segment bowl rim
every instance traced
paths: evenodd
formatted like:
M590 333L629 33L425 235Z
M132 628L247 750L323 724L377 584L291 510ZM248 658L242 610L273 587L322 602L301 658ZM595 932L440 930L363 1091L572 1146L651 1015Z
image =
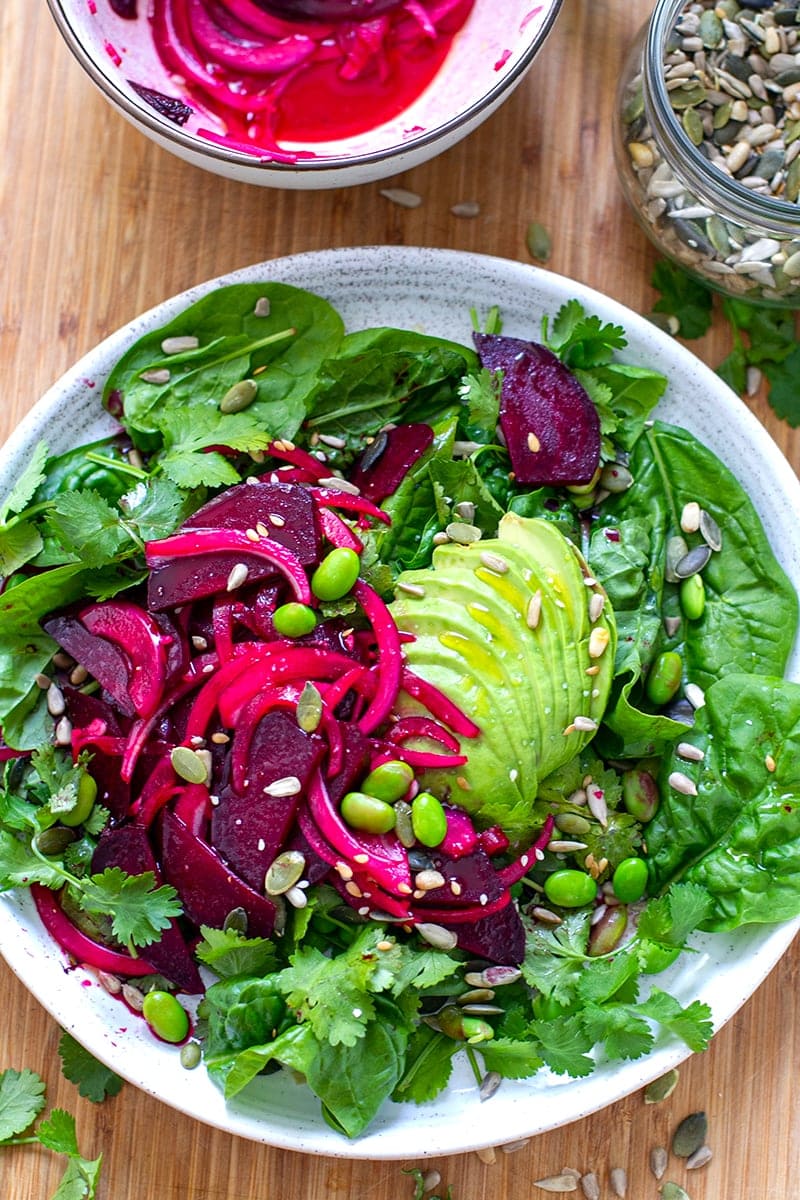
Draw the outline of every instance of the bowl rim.
M389 148L351 156L337 154L287 163L218 146L213 142L184 131L181 127L138 105L97 66L74 25L63 0L46 0L52 17L71 52L104 96L135 124L145 126L148 132L171 143L170 148L199 155L220 163L288 176L308 173L318 175L400 159L411 151L417 152L469 125L485 111L489 115L503 95L512 91L530 66L552 29L564 0L543 0L549 9L534 38L515 64L491 89L455 116L440 124Z

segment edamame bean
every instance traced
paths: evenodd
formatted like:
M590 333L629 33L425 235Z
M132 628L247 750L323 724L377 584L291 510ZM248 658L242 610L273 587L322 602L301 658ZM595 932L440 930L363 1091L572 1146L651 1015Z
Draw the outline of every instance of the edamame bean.
M172 994L166 991L154 990L145 995L142 1007L143 1016L152 1030L161 1040L172 1043L181 1043L189 1033L189 1016Z
M683 580L680 585L679 598L681 609L687 620L698 620L703 614L705 607L705 585L701 575L697 573Z
M634 768L624 772L622 776L623 803L627 812L641 822L648 822L653 818L658 808L660 798L656 782L652 774L640 768Z
M70 827L75 827L81 824L87 819L93 808L97 797L97 784L92 776L85 772L83 772L78 782L76 803L73 809L60 815L60 820L63 825Z
M338 547L325 556L313 574L311 580L311 590L316 597L323 601L334 601L340 599L349 592L357 580L360 566L360 559L355 551L347 547Z
M621 860L613 874L612 880L614 891L618 899L624 903L635 903L643 897L646 891L648 879L648 869L644 860L636 857L631 857Z
M421 844L430 847L439 846L445 839L447 832L447 819L443 806L436 796L429 792L421 792L413 799L411 816L414 835Z
M555 870L544 882L544 890L547 897L552 903L562 907L573 908L582 907L594 901L597 894L597 884L587 873L572 869Z
M683 665L681 657L676 651L665 651L658 655L654 661L648 674L645 686L645 691L648 698L654 705L660 707L668 703L676 693L681 683Z
M299 638L312 632L316 626L317 620L314 610L303 604L295 602L289 602L277 608L273 615L273 624L276 632L283 636L290 638Z
M361 792L350 792L343 797L340 808L342 817L351 828L377 834L387 833L395 827L395 811L390 805L379 799Z
M392 804L401 799L406 793L414 777L413 769L405 762L398 760L391 760L380 764L369 773L362 783L362 791L387 803Z

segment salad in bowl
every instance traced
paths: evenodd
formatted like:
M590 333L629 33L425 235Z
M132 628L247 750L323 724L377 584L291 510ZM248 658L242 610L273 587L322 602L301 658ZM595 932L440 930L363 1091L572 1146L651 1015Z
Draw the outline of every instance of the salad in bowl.
M625 329L574 297L508 334L502 302L460 311L461 339L387 325L349 329L328 298L265 273L209 289L118 349L102 383L107 427L89 442L54 451L39 438L2 505L0 888L29 897L49 938L109 995L140 1013L143 1035L187 1068L198 1065L229 1104L292 1072L338 1139L367 1138L391 1104L431 1105L467 1073L474 1104L527 1080L569 1081L655 1057L661 1045L703 1050L716 1017L705 1000L670 986L672 964L731 932L798 918L798 741L800 686L791 679L798 600L750 498L731 470L696 435L655 413L669 381L660 369L627 360Z

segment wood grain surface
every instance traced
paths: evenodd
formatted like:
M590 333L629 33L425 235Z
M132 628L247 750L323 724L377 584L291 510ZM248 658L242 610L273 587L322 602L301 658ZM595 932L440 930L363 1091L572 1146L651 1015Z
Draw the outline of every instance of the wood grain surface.
M0 8L0 108L3 144L0 159L0 441L58 376L96 342L146 308L198 281L260 260L318 248L384 243L460 248L529 261L525 238L528 223L537 219L552 233L551 269L597 287L638 311L648 312L655 296L648 282L656 257L624 203L613 168L610 129L614 89L625 53L651 5L645 0L567 0L544 51L518 90L485 125L444 156L391 181L420 193L424 202L414 211L393 206L374 184L328 192L282 192L225 182L166 155L125 123L93 88L58 36L44 3L8 0ZM609 1169L627 1170L629 1200L658 1200L658 1185L646 1167L650 1146L665 1142L679 1119L698 1108L708 1112L714 1160L694 1173L673 1164L668 1177L684 1184L692 1200L786 1200L797 1195L800 1146L800 991L800 943L796 942L758 992L715 1038L709 1051L683 1065L676 1093L662 1105L645 1107L639 1094L485 1165L473 1154L434 1161L454 1200L522 1200L543 1195L531 1182L568 1166L598 1173L604 1199L610 1196ZM50 1101L75 1112L84 1153L104 1156L100 1200L309 1200L410 1200L414 1185L401 1166L308 1157L245 1142L195 1123L130 1088L100 1107L87 1102L59 1075L57 1027L4 965L0 964L0 1067L33 1068L47 1078ZM60 1163L38 1147L0 1151L1 1200L48 1200L58 1183ZM748 401L797 469L800 465L800 435L774 418L762 397ZM692 349L716 365L728 350L727 330L720 323ZM451 215L451 205L468 200L480 203L480 216L470 220Z

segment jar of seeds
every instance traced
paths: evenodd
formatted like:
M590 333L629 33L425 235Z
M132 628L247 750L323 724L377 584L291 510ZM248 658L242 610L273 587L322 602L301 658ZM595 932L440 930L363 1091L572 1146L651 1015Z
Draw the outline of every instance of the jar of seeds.
M719 292L756 303L800 308L800 0L749 0L746 6L735 0L657 0L654 13L630 54L620 83L615 128L615 158L625 193L646 233L662 252Z

